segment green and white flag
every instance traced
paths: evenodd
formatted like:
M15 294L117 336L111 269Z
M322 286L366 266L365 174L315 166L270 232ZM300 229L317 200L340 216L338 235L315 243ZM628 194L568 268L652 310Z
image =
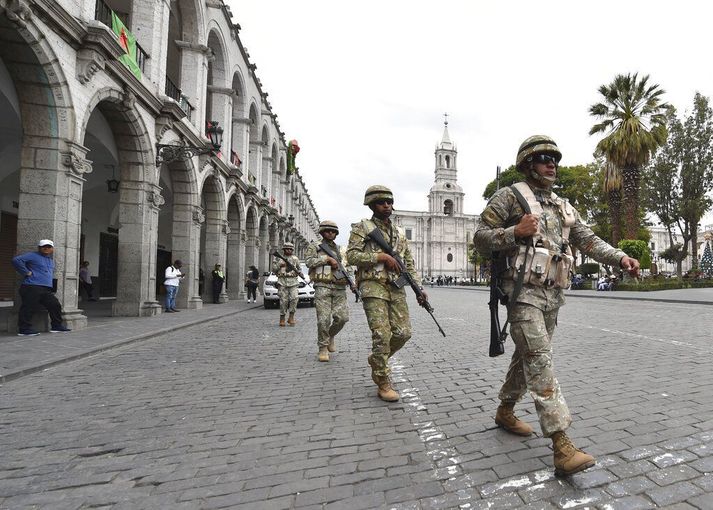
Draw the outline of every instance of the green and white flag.
M118 58L140 81L142 75L141 70L137 63L136 57L137 55L136 38L125 26L119 17L112 11L112 29L117 36L122 47L125 50L126 54Z

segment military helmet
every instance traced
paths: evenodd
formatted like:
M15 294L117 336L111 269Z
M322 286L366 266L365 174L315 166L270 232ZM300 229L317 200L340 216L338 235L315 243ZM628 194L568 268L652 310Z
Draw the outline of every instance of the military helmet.
M320 233L326 230L333 230L337 232L338 234L339 230L337 225L334 221L325 220L320 222L319 226L319 230L318 230Z
M291 242L285 242L282 247L283 251L285 249L293 249L294 251L294 244Z
M373 185L368 188L365 193L364 201L364 205L369 205L376 201L385 199L389 199L393 201L393 194L391 190L387 187L382 185Z
M543 135L534 135L523 141L518 150L516 161L516 166L518 170L522 171L522 163L526 162L529 157L538 154L549 154L553 155L558 163L561 159L562 155L555 141L550 137Z

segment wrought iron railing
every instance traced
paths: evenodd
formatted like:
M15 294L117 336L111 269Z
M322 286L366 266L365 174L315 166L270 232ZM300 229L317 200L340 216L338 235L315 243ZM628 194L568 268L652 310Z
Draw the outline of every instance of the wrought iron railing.
M187 98L182 92L168 76L166 76L165 90L165 94L169 97L175 100L179 105L186 115L189 121L191 120L193 107L192 107Z
M113 30L112 15L112 9L106 4L104 0L96 0L95 9L95 19L101 22ZM145 72L146 62L149 56L137 41L136 44L136 63L143 74Z

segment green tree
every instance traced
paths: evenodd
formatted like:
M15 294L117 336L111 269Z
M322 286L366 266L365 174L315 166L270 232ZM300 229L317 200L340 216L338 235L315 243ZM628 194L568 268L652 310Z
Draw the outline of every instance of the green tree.
M668 129L670 133L668 141L652 161L646 170L647 193L649 210L657 215L661 223L667 230L671 247L659 255L676 264L678 277L682 279L682 262L687 256L690 245L694 265L697 260L697 231L702 217L710 208L713 202L708 195L713 189L713 111L710 106L708 98L696 92L694 99L693 110L682 122L676 115L674 110L670 108L667 118ZM681 236L680 242L677 233Z
M605 181L605 190L610 196L609 208L612 216L613 242L619 242L617 228L620 217L618 193L623 194L624 235L631 240L635 238L640 227L638 210L641 172L655 151L666 142L667 134L665 113L669 106L661 97L664 92L657 84L649 84L649 75L639 78L638 73L616 76L612 82L598 88L603 100L591 106L589 111L599 122L590 129L589 135L602 133L606 136L598 142L596 152L604 156L609 164Z
M516 169L515 165L510 165L505 171L501 172L499 182L497 178L490 182L486 187L483 193L483 197L485 200L489 200L499 188L503 188L518 182L525 180L525 176Z

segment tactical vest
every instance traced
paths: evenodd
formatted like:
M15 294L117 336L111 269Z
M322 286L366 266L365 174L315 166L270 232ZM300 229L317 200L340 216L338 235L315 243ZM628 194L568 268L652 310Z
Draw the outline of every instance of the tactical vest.
M369 280L376 281L384 284L398 280L398 275L386 269L383 263L378 263L373 266L367 268L361 267L357 268L356 277L357 282ZM402 244L405 239L405 234L398 226L391 224L396 234L392 247L395 252L399 254L403 253L404 248ZM380 247L375 243L369 239L365 239L365 244L364 249L373 253L383 253ZM378 228L375 222L370 219L364 219L361 221L362 227L367 234L376 228ZM387 238L387 242L391 241Z
M337 279L334 276L334 272L329 264L318 266L309 269L309 275L311 280L315 283L319 283L339 285L345 286L347 283L345 278ZM335 253L339 258L339 262L342 262L340 253L339 252L339 246L336 246Z
M288 270L286 264L280 267L276 273L278 277L294 278L298 276L298 274L296 271ZM284 257L297 268L299 267L299 259L295 260L296 258L294 255L289 257Z
M574 260L569 242L570 229L576 223L576 214L574 209L568 201L558 197L553 193L554 198L559 199L559 212L562 223L562 246L553 246L549 240L539 232L527 239L527 244L521 244L508 257L509 269L502 277L509 279L517 279L519 269L524 263L525 269L523 283L543 287L564 289L569 287L574 265ZM520 182L511 186L518 191L529 207L531 214L541 217L543 213L542 205L536 198L531 188L524 182Z

